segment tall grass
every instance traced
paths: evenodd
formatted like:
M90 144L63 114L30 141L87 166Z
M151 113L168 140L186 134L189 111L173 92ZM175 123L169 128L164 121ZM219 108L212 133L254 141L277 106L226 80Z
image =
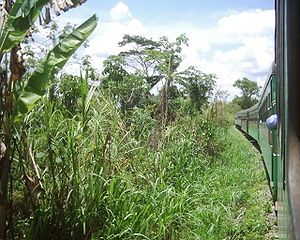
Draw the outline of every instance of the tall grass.
M59 102L44 100L25 120L19 134L22 143L15 158L17 168L12 171L17 179L26 174L30 177L35 188L31 188L33 194L28 193L30 189L19 183L14 185L14 207L20 210L12 213L14 225L11 229L11 234L18 238L37 239L176 239L262 239L269 230L269 224L265 221L270 207L268 199L260 200L259 194L262 184L266 184L259 160L259 156L243 138L225 122L209 112L192 117L182 116L162 132L157 148L151 147L150 138L156 123L146 109L136 109L131 112L130 118L126 119L111 100L98 90L94 99L86 92L83 96L89 96L88 101L81 100L83 110L70 114L65 114L68 110ZM39 178L32 165L32 157L39 173ZM21 192L26 192L25 199L21 197ZM36 196L37 200L33 202L32 195Z

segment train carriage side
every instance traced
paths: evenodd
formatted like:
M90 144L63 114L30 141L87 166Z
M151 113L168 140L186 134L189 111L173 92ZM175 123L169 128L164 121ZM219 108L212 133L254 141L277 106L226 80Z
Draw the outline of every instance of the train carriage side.
M259 102L252 107L248 109L248 134L254 139L258 142L259 138Z
M239 128L241 128L241 123L242 123L241 119L239 115L239 113L238 113L235 118L235 125Z
M275 64L273 64L267 78L266 83L263 89L260 100L259 102L250 108L242 111L237 114L236 121L236 125L249 136L256 141L260 148L263 159L265 166L267 175L274 200L278 199L277 198L277 180L278 143L278 129L270 129L267 127L266 120L272 115L276 113L276 83L277 83L275 71Z
M274 200L276 200L277 196L277 137L278 139L277 129L270 129L267 127L266 120L272 115L276 113L276 94L274 94L276 91L275 86L276 88L276 80L275 69L274 64L270 73L263 91L261 99L259 106L259 132L258 143L260 147L264 161L268 176L272 193Z
M248 110L243 110L245 111L242 111L238 113L238 118L240 123L239 127L240 125L241 130L245 132L246 133L248 133Z

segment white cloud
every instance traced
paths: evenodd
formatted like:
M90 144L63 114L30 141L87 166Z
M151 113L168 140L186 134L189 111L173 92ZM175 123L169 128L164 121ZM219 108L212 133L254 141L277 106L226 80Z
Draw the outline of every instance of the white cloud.
M270 31L270 26L273 26L274 22L274 10L264 10L258 9L254 11L245 11L227 16L222 18L218 20L218 25L220 29L224 34L229 35L233 37L242 38L246 36L251 36L259 34L263 34Z
M90 48L86 49L86 54L98 59L106 57L113 54L117 54L120 50L118 47L118 42L120 42L125 34L136 34L145 35L146 31L145 27L142 22L137 19L133 17L127 5L122 2L118 2L110 11L110 20L102 23L101 25L97 27L93 34L93 37L89 41Z
M223 18L218 21L218 31L220 35L225 38L227 43L235 44L238 46L225 50L220 49L215 51L213 57L211 66L217 71L220 78L220 85L228 89L232 94L237 92L233 89L231 87L235 80L245 77L258 81L259 84L262 85L267 76L268 70L273 60L274 56L274 10L268 10L264 11L260 10L256 10L233 14Z
M121 51L118 47L118 42L120 42L125 34L132 34L130 35L139 34L144 35L146 30L143 24L138 20L133 18L124 23L116 22L111 22L103 23L101 28L100 27L95 30L94 37L89 40L89 45L90 47L85 50L85 53L91 56L92 62L97 69L101 71L102 67L103 60L107 57L114 54L117 54Z
M113 21L125 20L128 19L132 18L132 15L127 5L120 1L110 10L110 16Z

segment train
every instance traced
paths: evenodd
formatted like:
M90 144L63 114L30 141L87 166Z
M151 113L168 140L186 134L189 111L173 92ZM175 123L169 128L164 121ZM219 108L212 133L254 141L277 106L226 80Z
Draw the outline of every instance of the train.
M248 109L241 111L236 114L235 123L236 127L243 132L246 137L260 150L265 167L266 173L274 203L277 215L278 233L278 239L285 239L300 240L300 75L298 71L300 68L300 0L275 0L275 55L274 60L264 86L258 103ZM273 118L273 123L270 125L270 119Z

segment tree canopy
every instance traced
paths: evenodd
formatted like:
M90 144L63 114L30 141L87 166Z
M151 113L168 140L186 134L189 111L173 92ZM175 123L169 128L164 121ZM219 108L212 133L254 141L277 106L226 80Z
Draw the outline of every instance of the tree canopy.
M185 34L181 34L173 41L164 36L156 40L137 35L125 35L119 45L122 48L119 54L110 56L104 61L104 66L102 84L102 88L107 89L109 93L124 113L136 107L155 105L157 120L161 121L163 127L173 118L173 114L180 105L178 102L180 98L185 100L189 106L189 112L200 111L206 105L214 87L216 76L212 74L206 74L201 71L195 66L189 66L186 70L180 68L183 59L182 52L183 48L188 46L188 39ZM151 91L157 84L161 86L155 90L159 95L157 98L151 97Z
M240 105L242 109L246 109L257 103L260 89L256 81L249 80L248 78L244 77L245 78L236 80L233 86L240 89L242 93L242 96L238 97L237 95L233 101Z

